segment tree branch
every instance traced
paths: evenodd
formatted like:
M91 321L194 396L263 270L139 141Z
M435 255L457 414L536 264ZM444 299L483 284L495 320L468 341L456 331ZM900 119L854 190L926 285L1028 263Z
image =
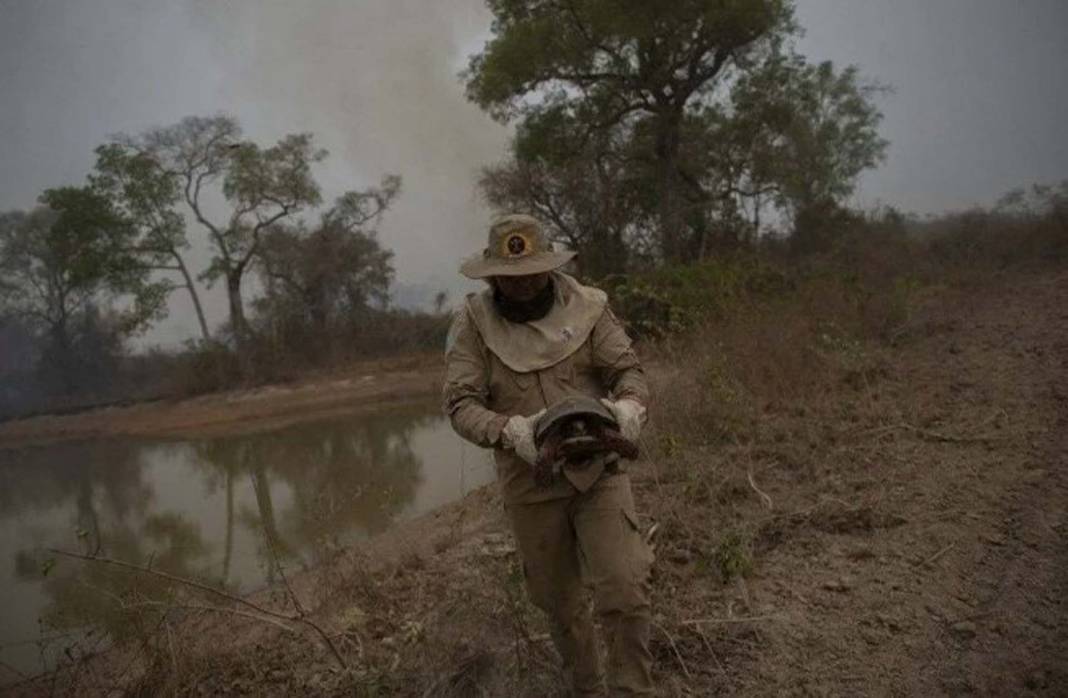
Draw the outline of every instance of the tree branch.
M347 664L326 632L317 624L302 614L296 616L272 611L235 595L196 581L164 572L110 558L84 555L52 548L48 548L48 552L61 556L118 567L163 579L199 590L247 607L256 613L278 620L301 623L312 629L320 636L342 668L347 668Z

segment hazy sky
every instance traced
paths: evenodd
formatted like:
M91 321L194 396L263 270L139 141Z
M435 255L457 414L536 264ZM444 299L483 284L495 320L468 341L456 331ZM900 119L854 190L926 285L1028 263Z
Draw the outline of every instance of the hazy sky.
M382 228L382 242L395 251L398 280L460 291L456 263L483 244L486 216L473 182L479 168L502 158L509 133L464 100L457 73L488 34L490 16L480 0L0 0L0 210L31 207L42 188L81 182L93 162L92 148L113 133L169 124L187 115L226 112L238 117L250 137L266 143L293 131L311 131L332 155L320 172L325 198L377 182L383 173L399 173L405 181L403 194ZM891 203L921 213L988 203L1013 186L1068 179L1068 2L1058 0L798 0L798 18L807 31L798 47L811 59L858 65L864 75L895 89L879 100L886 117L881 131L891 142L887 164L864 177L855 204ZM195 325L183 296L174 297L172 317L149 336L152 341L171 342L193 334ZM225 319L225 302L219 288L206 297L212 322ZM208 252L199 244L191 262L202 269Z

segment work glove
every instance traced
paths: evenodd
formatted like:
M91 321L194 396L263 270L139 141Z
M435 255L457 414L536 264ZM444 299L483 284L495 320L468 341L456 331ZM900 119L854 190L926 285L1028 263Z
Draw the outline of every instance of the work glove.
M615 401L603 398L601 402L612 414L619 426L620 432L624 439L636 444L646 419L646 408L636 400L626 398Z
M501 443L504 448L513 450L522 459L531 465L536 465L538 458L538 452L534 438L534 425L546 410L542 410L528 417L516 415L509 418L501 432Z

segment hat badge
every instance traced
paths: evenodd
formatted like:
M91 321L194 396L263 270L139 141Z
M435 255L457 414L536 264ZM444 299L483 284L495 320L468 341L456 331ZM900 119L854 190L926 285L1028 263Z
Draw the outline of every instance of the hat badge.
M520 257L530 253L532 246L530 240L524 235L517 232L508 234L504 241L503 248L504 256L509 257Z

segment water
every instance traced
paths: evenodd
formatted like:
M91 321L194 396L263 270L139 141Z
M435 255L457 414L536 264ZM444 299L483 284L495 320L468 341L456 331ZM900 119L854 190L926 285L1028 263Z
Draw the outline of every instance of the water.
M490 453L460 441L433 405L418 404L377 414L330 418L257 434L188 441L109 439L0 451L0 684L52 665L68 646L80 652L91 644L129 631L116 617L115 608L153 597L152 579L51 555L47 547L105 555L246 592L276 581L275 555L291 570L312 567L353 542L383 530L395 522L430 511L494 479Z

